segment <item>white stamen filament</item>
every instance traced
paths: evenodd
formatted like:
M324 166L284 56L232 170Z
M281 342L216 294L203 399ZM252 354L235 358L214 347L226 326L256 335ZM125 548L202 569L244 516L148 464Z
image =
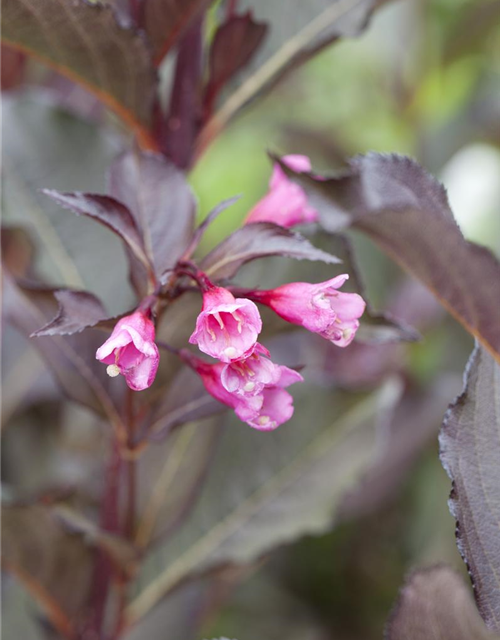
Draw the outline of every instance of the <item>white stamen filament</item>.
M241 318L238 314L234 313L231 313L232 317L234 318L237 323L237 330L240 335L242 332L243 318Z
M112 378L117 376L120 375L120 371L117 365L115 364L111 364L107 367L106 371L108 375L108 376L112 377Z
M208 322L207 325L207 330L210 335L212 343L216 341L216 337L215 332L208 326Z
M219 312L214 312L213 315L217 321L219 325L221 330L225 330L225 326L220 316Z

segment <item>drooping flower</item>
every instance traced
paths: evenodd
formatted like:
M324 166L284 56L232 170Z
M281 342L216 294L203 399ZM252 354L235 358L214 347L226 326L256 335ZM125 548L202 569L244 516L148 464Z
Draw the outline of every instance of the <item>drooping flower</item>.
M338 291L348 278L346 273L324 282L316 284L299 282L283 285L272 290L252 292L252 297L256 300L271 307L276 313L289 322L300 325L311 331L319 334L336 345L342 347L348 346L352 341L359 326L359 319L363 313L366 305L362 297L354 293L346 293Z
M269 358L269 351L259 343L257 342L252 351L246 358L228 364L221 370L221 381L225 389L231 393L236 393L237 395L249 397L259 395L265 387L274 386L277 384L281 376L280 366L272 362Z
M154 325L150 318L139 310L131 315L121 318L117 323L110 337L96 352L96 358L108 366L107 371L109 376L114 377L120 374L124 376L127 384L132 390L139 391L150 387L155 378L159 363L159 353L158 348L154 341L155 337L155 330Z
M203 303L202 310L197 318L195 330L188 341L192 344L197 344L201 351L225 363L242 358L254 348L258 335L263 327L259 311L254 302L244 298L235 298L228 290L221 287L210 286L203 294Z
M271 222L287 228L299 224L315 222L318 218L318 212L308 204L307 196L303 189L288 178L279 165L275 163L269 185L269 191L252 209L245 220L245 224L257 222ZM282 160L288 167L297 172L311 171L311 164L308 157L301 155L286 155Z
M232 408L235 412L238 418L258 430L267 431L273 430L291 418L293 414L293 398L284 388L303 380L302 376L297 372L284 366L274 364L270 361L260 362L260 353L268 353L260 344L255 353L251 355L252 361L248 366L253 375L244 369L244 361L228 364L220 363L210 364L190 355L189 360L190 364L200 376L207 391L220 402ZM234 371L232 367L241 367L238 371ZM250 388L249 381L254 385Z

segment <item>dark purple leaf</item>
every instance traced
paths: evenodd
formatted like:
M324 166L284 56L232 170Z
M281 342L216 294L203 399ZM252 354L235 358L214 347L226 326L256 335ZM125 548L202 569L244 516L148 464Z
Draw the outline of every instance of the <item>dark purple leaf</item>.
M53 516L51 508L36 504L25 506L2 506L2 566L17 577L40 605L49 619L56 627L63 637L74 637L68 633L77 616L81 615L89 594L93 562L93 552L82 535L70 534Z
M241 227L215 247L202 261L200 267L213 279L231 278L245 263L257 259L272 256L280 256L302 260L321 261L331 264L336 264L340 262L338 258L314 246L300 234L271 223L262 222L248 225Z
M375 345L380 345L398 342L414 342L420 340L421 336L414 328L393 316L389 312L379 313L374 311L367 297L363 278L359 268L350 242L347 237L338 234L329 238L333 250L341 259L347 273L349 274L349 279L344 286L343 290L357 293L363 297L367 303L365 311L360 322L360 327L356 335L357 341Z
M119 384L110 385L104 368L95 358L96 350L103 340L99 333L89 331L77 335L65 337L57 336L46 336L37 338L32 341L54 375L64 393L72 400L92 409L100 414L106 414L116 429L124 429L119 413L119 395L123 389ZM27 337L44 325L56 313L54 296L50 288L27 286L20 286L5 272L4 277L4 310L7 320L17 329ZM111 392L117 395L117 405L111 396Z
M111 195L127 205L142 233L147 253L154 267L158 280L176 263L190 242L193 233L196 204L193 194L183 173L174 164L160 156L137 152L129 152L119 157L110 169L108 181Z
M450 407L446 415L440 436L440 455L442 463L452 481L450 509L457 522L457 543L461 554L469 569L479 610L489 628L500 631L500 538L499 533L500 511L500 366L487 351L477 345L467 365L464 391Z
M138 560L138 551L131 543L118 535L102 530L93 522L80 513L65 505L55 505L49 512L53 519L63 527L67 532L75 534L82 537L87 545L99 549L127 574L131 574L134 567Z
M388 622L385 633L386 640L498 640L498 636L488 632L475 607L471 593L466 587L461 577L453 570L445 565L438 565L416 571L409 575L404 585Z
M200 378L190 370L183 367L170 384L161 403L155 410L151 420L150 436L154 441L164 439L172 429L180 425L212 416L225 410L224 406L207 393Z
M261 44L267 32L268 28L266 24L255 22L250 12L240 16L232 16L217 29L210 47L209 60L209 76L205 91L204 102L205 117L211 114L215 101L227 82L243 67L248 63Z
M195 146L196 138L201 125L202 115L201 97L202 67L203 22L201 17L194 21L181 40L178 47L174 77L171 92L169 109L161 136L163 152L181 169L185 169L190 166Z
M94 326L106 318L106 312L99 299L91 293L83 291L77 291L66 289L54 290L54 296L58 302L59 306L57 315L47 324L33 333L30 337L38 336L59 335L69 335L83 331L85 328Z
M159 65L166 54L178 41L195 19L200 15L202 11L210 5L210 0L149 0L141 3L139 22L146 32L148 39L153 51L155 64Z
M43 189L44 193L52 198L62 206L72 211L78 215L84 215L94 219L106 226L119 236L144 268L150 269L143 240L135 220L131 213L123 203L113 198L105 195L87 194L78 192L68 193L61 193L55 190Z
M500 264L490 251L483 247L465 240L450 211L444 187L415 162L408 158L392 155L369 154L352 160L348 171L339 177L321 180L300 173L293 178L307 190L312 205L320 211L321 223L327 230L335 232L350 226L367 234L391 257L425 284L452 315L459 321L493 353L500 358Z
M153 101L156 87L156 76L147 44L137 31L119 24L112 6L83 0L44 0L42 13L38 0L6 0L3 5L2 26L2 38L6 44L36 57L73 81L78 82L94 93L125 122L135 130L143 145L153 149L155 145L148 131L151 121ZM51 16L49 34L47 34L47 21L45 16Z

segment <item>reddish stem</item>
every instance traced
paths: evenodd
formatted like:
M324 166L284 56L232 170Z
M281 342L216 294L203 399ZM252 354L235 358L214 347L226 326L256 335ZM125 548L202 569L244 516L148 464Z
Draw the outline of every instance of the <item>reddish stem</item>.
M124 529L125 536L130 540L134 539L136 499L136 462L133 456L126 464L127 480L127 502ZM127 414L128 436L128 449L133 450L135 443L135 425L134 402L134 392L128 388L127 393Z
M101 505L100 526L102 530L114 533L119 532L119 496L121 464L121 458L118 445L114 440L106 472L104 496ZM96 555L93 579L92 594L90 602L91 619L88 626L97 637L101 637L105 613L113 571L113 566L108 556L101 550L97 550Z

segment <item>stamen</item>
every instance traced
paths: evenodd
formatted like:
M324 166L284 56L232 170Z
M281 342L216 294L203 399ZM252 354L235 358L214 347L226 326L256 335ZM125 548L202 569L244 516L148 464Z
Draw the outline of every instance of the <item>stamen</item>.
M242 318L235 312L231 314L237 323L237 330L240 335L242 332L242 326L244 322L243 318Z
M213 315L217 321L219 325L221 330L225 330L225 326L220 316L220 314L219 312L215 312L211 315Z
M115 364L111 364L107 367L106 371L108 375L109 376L113 378L119 375L120 375L120 371L117 365Z
M270 417L268 416L260 416L258 420L259 425L263 426L269 423L270 421Z
M253 390L255 387L256 386L254 382L250 382L249 380L244 386L244 391L249 392L253 391Z
M214 331L210 328L209 323L207 323L206 327L209 334L210 334L211 340L213 342L217 341L216 340L216 336Z

